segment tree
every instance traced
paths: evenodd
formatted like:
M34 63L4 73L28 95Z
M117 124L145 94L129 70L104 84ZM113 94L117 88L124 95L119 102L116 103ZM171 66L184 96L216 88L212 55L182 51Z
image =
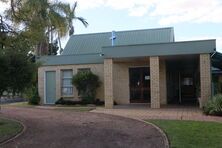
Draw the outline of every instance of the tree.
M13 93L13 97L16 93L22 93L28 87L30 87L35 79L36 71L37 71L36 66L34 63L33 64L29 58L28 60L28 56L23 53L17 52L16 52L13 50L7 50L6 56L8 59L8 78L10 78L10 80L8 82L8 91Z
M73 20L77 20L80 21L86 28L88 25L88 23L85 18L81 17L77 17L76 15L76 11L75 13L77 6L77 2L75 2L73 6L69 5L68 4L66 9L65 9L67 16L66 16L68 21L69 29L69 36L73 35L75 30L74 31Z
M77 17L76 14L77 3L76 1L72 7L70 4L65 5L64 9L63 9L66 15L66 19L68 22L69 32L69 36L73 35L75 31L73 23L73 19L74 20L80 21L86 28L89 25L85 18L81 17ZM58 41L60 49L60 54L62 53L61 42L60 36L58 33Z
M1 98L3 91L12 92L14 96L17 93L21 93L27 88L31 86L36 77L37 71L37 64L32 62L32 60L28 53L30 50L30 45L28 41L24 38L23 38L22 34L16 33L18 34L8 34L6 35L6 39L3 43L4 47L0 49L0 74L1 72L0 79L0 96Z
M49 44L49 48L48 55L57 55L57 53L59 49L58 45L58 41L56 39L54 42Z
M9 79L8 74L8 62L6 56L4 56L4 55L0 53L0 68L1 66L0 71L0 100L2 96L4 91L6 91L8 87L8 83Z
M47 54L49 48L49 44L54 42L54 36L58 36L59 44L60 42L60 38L65 36L69 32L71 33L74 28L72 24L72 19L77 19L81 21L86 27L88 24L83 17L75 17L75 11L77 4L76 2L72 9L71 8L70 4L60 2L56 1L42 0L11 0L11 8L7 12L8 16L15 24L24 26L24 33L36 46L35 50L37 55Z

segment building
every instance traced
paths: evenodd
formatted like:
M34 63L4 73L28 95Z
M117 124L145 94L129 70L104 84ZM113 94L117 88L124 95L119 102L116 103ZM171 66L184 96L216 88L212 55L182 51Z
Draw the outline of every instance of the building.
M215 54L220 55L216 50L216 40L204 40L194 41L176 42L173 28L160 28L156 29L151 29L113 32L87 34L83 34L71 36L62 54L58 56L51 56L41 57L42 65L38 70L38 87L41 100L43 104L54 104L56 100L62 97L69 99L78 100L78 93L74 86L71 85L71 79L74 74L81 70L90 70L99 76L102 83L101 87L97 90L97 98L105 101L105 108L112 108L114 100L118 104L143 103L150 103L152 108L160 108L161 105L177 103L182 104L190 103L197 104L202 107L212 95L212 78L211 73L212 57L219 58ZM221 65L217 63L215 65L218 69Z

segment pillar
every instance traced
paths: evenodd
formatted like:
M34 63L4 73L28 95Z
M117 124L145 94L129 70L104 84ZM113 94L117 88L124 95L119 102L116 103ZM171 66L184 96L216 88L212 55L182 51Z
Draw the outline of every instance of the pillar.
M211 96L211 61L210 54L200 54L200 92L201 90L200 95L200 108L201 108L206 104L208 100Z
M114 96L113 91L113 59L105 59L104 62L104 82L105 98L105 108L109 108L107 109L113 108L113 94Z
M152 56L154 57L150 57L150 74L151 80L150 78L151 88L151 108L160 108L160 70L159 57L157 56Z

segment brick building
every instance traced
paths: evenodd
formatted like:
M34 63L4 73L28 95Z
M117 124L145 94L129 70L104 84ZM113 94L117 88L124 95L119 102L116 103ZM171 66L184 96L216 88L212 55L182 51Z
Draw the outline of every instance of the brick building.
M137 30L87 34L77 35L71 36L62 54L58 56L47 56L41 58L42 65L38 70L38 85L40 97L43 104L54 104L56 100L62 97L68 99L78 100L78 93L75 87L71 83L72 76L81 70L89 70L98 75L102 84L97 93L97 98L105 101L105 108L112 108L114 100L118 104L143 103L149 103L152 108L160 108L161 105L172 104L198 104L201 108L212 95L211 70L214 54L221 54L216 51L216 40L207 40L176 42L173 28L161 28L156 29ZM217 68L221 68L221 64L216 63Z

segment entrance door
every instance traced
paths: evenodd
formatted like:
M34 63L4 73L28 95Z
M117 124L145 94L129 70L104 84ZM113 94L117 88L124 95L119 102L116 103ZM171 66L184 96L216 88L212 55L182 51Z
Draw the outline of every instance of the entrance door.
M196 90L195 85L194 74L192 73L182 73L181 76L181 89L180 87L181 91L180 89L181 95L181 103L192 103L196 102Z
M150 101L150 72L148 67L138 67L136 68L129 68L130 87L130 102L133 103L149 103Z
M46 94L45 92L46 96L45 99L46 99L45 103L48 104L54 104L56 100L56 72L54 71L49 71L47 72L46 73L46 85L45 83L46 90L45 88Z

